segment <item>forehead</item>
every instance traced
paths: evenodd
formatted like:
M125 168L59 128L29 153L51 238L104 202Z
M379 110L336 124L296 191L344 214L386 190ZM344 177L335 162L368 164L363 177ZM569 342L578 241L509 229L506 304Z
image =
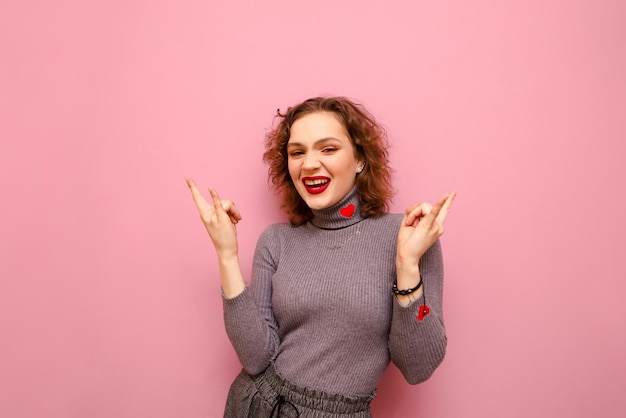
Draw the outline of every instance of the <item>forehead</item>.
M321 111L307 114L297 119L292 125L290 131L290 137L289 142L311 140L316 140L326 138L332 138L349 140L347 130L339 116L331 112Z

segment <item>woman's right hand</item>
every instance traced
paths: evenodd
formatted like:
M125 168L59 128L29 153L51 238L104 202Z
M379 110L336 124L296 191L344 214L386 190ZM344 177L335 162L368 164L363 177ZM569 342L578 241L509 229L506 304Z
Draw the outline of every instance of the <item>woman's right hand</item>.
M186 181L199 212L202 221L210 236L218 256L219 257L237 256L238 252L238 245L235 225L243 218L232 201L220 199L218 193L212 188L208 188L212 199L212 205L206 201L191 178L185 177Z

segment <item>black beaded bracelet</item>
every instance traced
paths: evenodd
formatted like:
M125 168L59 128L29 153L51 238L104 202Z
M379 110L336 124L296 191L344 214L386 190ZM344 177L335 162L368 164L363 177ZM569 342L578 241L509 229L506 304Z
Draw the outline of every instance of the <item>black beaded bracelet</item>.
M414 287L409 289L403 290L399 290L397 287L397 283L394 283L392 289L392 294L399 295L408 295L416 291L422 286L422 281L420 277L420 280L418 284Z

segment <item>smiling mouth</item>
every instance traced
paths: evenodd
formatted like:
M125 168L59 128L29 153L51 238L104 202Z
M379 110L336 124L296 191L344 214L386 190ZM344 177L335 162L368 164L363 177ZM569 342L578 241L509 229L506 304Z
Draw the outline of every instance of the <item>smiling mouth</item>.
M323 192L327 188L330 183L330 179L326 178L303 178L302 182L305 188L309 193L314 194L318 194Z

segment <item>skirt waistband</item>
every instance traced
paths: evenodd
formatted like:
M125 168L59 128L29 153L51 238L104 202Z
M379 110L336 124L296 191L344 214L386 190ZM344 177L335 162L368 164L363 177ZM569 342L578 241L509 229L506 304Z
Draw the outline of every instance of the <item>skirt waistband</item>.
M308 388L294 384L280 375L275 368L274 364L270 364L266 371L255 379L255 385L259 393L268 403L273 404L280 400L294 405L299 409L302 407L309 409L327 412L337 414L351 414L361 412L365 412L369 415L370 404L375 395L375 391L369 395L349 396L326 392L321 390Z

